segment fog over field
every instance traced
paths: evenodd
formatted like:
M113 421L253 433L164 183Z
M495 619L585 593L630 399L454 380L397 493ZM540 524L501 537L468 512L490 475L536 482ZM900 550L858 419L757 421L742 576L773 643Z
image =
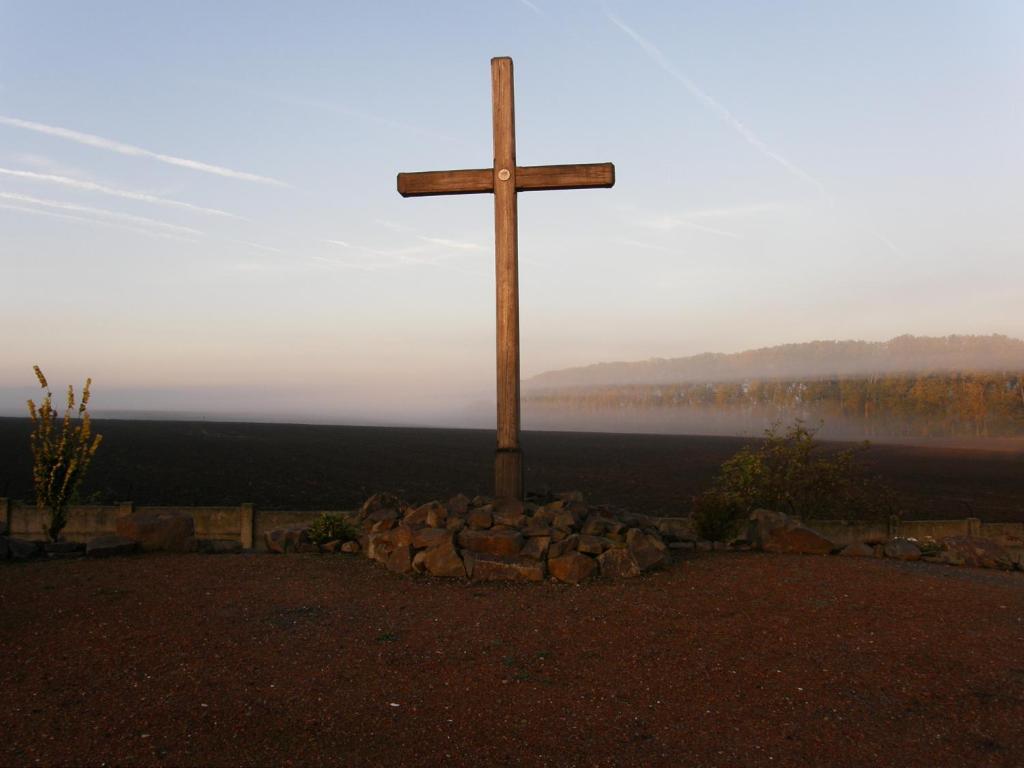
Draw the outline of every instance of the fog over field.
M27 397L39 397L31 366L41 365L57 393L92 376L95 416L495 428L495 197L490 193L404 198L397 189L396 173L488 167L495 159L490 59L514 60L514 160L519 167L614 163L614 186L523 191L517 199L517 274L524 427L754 433L769 419L807 412L805 394L825 378L833 389L819 392L829 430L850 422L853 432L995 437L1012 430L1012 375L1022 369L1024 250L1020 180L1024 175L1024 114L1019 106L1023 4L593 2L307 3L300 12L280 4L138 3L110 3L6 3L0 24L0 415L23 416ZM649 388L570 404L565 393L541 405L539 391L622 386ZM860 391L852 378L936 371L953 374L949 381L896 379ZM896 392L914 399L913 419L892 404ZM1008 374L1003 380L962 377L977 372Z

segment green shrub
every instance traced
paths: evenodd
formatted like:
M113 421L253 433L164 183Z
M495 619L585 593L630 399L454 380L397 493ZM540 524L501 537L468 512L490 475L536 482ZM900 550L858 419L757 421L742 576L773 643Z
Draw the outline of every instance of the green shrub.
M33 481L37 508L40 512L49 513L49 522L44 531L51 541L57 542L67 522L67 507L76 496L80 484L102 440L101 435L92 435L90 415L87 409L90 397L91 380L87 378L77 410L77 419L72 418L75 408L75 394L72 386L68 386L64 414L58 428L57 411L53 405L53 396L46 379L39 366L34 366L35 376L46 395L38 405L31 398L27 403L33 427L30 439L33 461Z
M880 520L896 513L897 505L895 494L877 477L868 472L859 458L868 447L867 443L853 449L825 451L815 438L816 432L798 421L785 434L779 434L777 424L766 430L764 441L757 447L746 447L724 462L709 494L728 498L727 510L736 504L745 514L756 508L765 508L786 513L803 519L839 519Z
M740 535L742 525L749 511L741 499L732 494L711 490L694 499L691 515L695 533L702 539L713 541L729 541Z
M336 540L344 542L357 540L359 533L346 515L323 513L312 522L309 531L309 537L315 543L320 544Z

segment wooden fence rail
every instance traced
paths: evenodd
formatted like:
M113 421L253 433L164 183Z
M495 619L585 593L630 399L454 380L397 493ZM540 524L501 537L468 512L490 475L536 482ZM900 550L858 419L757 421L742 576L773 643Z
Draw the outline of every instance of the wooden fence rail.
M64 531L65 539L84 542L96 536L115 533L117 518L138 511L165 511L187 513L193 516L197 538L240 541L244 549L264 549L263 536L265 532L283 526L308 523L324 512L340 513L340 510L296 511L258 510L253 504L245 503L235 506L135 506L131 501L112 505L78 505L69 508L68 523ZM808 525L839 545L872 539L885 540L898 537L921 539L932 538L937 540L947 536L975 536L992 539L1007 548L1024 549L1024 522L987 523L977 518L945 520L904 520L894 517L883 523L833 520L811 520ZM46 517L33 505L0 497L0 533L27 538L42 538Z

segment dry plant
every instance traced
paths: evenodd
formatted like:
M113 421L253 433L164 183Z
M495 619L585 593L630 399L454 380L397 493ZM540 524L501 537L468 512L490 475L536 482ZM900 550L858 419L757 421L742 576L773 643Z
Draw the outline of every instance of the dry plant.
M34 429L30 438L33 457L33 480L37 507L42 514L49 510L49 523L44 530L50 540L56 542L67 522L67 508L102 440L101 435L91 433L90 416L87 409L90 396L91 379L87 378L77 410L77 421L72 415L75 409L75 394L72 386L68 385L65 412L58 430L57 414L47 380L38 365L33 368L45 396L38 406L31 398L27 402Z

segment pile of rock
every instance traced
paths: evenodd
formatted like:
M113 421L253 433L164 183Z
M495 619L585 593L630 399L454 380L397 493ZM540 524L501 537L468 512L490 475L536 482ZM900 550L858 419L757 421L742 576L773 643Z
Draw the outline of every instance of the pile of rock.
M912 539L896 538L885 541L855 542L844 547L837 553L842 556L887 558L908 561L920 561L950 565L1007 570L1024 570L1024 561L1019 552L1012 553L990 539L968 536L953 536L922 541Z
M836 554L846 557L869 557L886 558L904 561L919 561L1008 570L1017 569L1024 570L1024 561L990 539L965 536L944 537L938 540L919 541L905 538L875 538L839 546L799 521L782 513L762 509L753 511L748 522L747 538L754 548L767 552L814 554Z
M360 532L358 542L349 542L340 549L358 550L395 572L480 580L541 581L548 577L575 584L595 576L632 577L669 563L669 551L653 519L620 512L604 506L588 506L579 493L568 493L543 503L458 495L445 503L434 501L414 507L392 494L381 493L369 498L351 520ZM301 526L266 533L267 547L273 551L311 551L315 548Z

